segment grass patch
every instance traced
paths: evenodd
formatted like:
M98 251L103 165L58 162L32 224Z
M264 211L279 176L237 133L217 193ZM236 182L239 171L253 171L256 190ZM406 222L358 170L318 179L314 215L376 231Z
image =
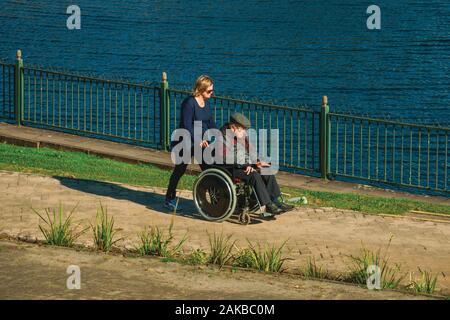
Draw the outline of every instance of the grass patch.
M393 198L364 195L353 193L347 193L329 192L306 190L295 188L282 187L282 191L289 194L293 197L307 196L308 202L308 206L315 207L332 207L342 209L351 210L375 214L404 214L412 210L416 210L448 214L450 213L450 206L400 198Z
M407 287L409 289L417 293L423 293L432 294L435 292L437 284L437 275L433 276L432 276L431 272L429 272L425 270L424 271L419 268L418 270L419 270L420 275L419 279L412 280L412 276L410 273L410 282Z
M144 186L167 187L171 172L148 164L129 164L79 152L59 151L48 148L33 148L4 144L0 144L0 169L5 170L29 173L36 173L51 176L61 176L81 179L116 182ZM282 191L296 197L306 196L308 200L308 206L317 207L330 207L353 210L376 214L382 213L387 214L403 214L412 210L427 211L446 214L450 214L450 206L405 199L370 196L351 193L342 193L315 191L297 188L282 187ZM179 189L191 190L196 177L185 173L178 184Z
M192 250L189 254L184 257L183 262L190 265L202 265L207 263L208 259L208 255L204 250L200 249L194 249L196 250Z
M380 248L376 251L372 251L364 247L361 248L359 255L355 256L350 256L351 262L349 273L343 276L343 281L359 284L366 285L369 277L368 270L369 266L376 266L380 268L380 285L381 289L397 289L405 277L405 275L401 274L400 265L396 264L392 266L389 261L387 254L392 238L389 241L385 254L382 253Z
M105 252L109 252L114 244L123 239L114 239L117 231L114 228L114 217L108 217L107 208L100 205L100 209L97 210L96 219L95 225L91 224L92 232L93 230L94 244L97 249Z
M235 245L236 240L232 241L231 240L232 235L224 236L222 231L219 235L214 232L212 235L208 233L209 242L210 246L210 253L207 262L213 264L218 265L222 267L227 264L233 259L232 250Z
M166 258L173 258L178 255L181 251L184 244L187 239L186 234L175 246L171 246L173 239L173 220L169 225L167 234L161 229L157 226L152 226L149 230L145 230L139 234L141 243L137 250L141 255L153 255L160 256Z
M282 245L277 247L276 245L261 247L260 244L256 245L247 240L249 244L249 255L252 267L258 270L266 272L273 272L280 273L286 270L283 267L284 262L288 259L282 256L282 250L285 245L287 241L285 241Z
M51 176L60 176L81 179L116 182L145 186L168 187L167 186L171 172L152 165L144 164L131 164L100 157L79 152L60 151L48 148L34 148L17 146L0 143L0 169L5 170L29 173L36 173ZM179 183L179 189L192 189L193 183L196 177L188 175L184 175Z
M42 215L37 211L33 208L32 209L40 218L44 223L45 225L39 224L39 228L45 238L45 243L51 245L71 247L74 243L88 228L82 230L78 232L76 231L77 227L72 227L72 215L75 210L77 206L73 208L67 217L65 217L64 212L63 205L60 203L58 211L57 209L45 208L45 215Z
M249 248L245 248L238 251L234 258L233 265L234 267L247 268L253 268L255 264L254 261L254 257L252 252Z
M334 277L333 277L329 271L325 268L317 264L314 257L313 259L309 258L305 268L300 268L300 272L302 276L306 278L319 279L326 279L339 280Z

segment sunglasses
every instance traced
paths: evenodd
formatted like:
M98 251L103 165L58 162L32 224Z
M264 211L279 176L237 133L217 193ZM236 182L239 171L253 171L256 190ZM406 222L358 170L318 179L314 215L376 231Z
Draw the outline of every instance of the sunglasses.
M237 125L235 124L236 131L245 131L246 129L246 128L239 125Z
M208 94L210 94L215 91L213 90L207 90L206 93Z

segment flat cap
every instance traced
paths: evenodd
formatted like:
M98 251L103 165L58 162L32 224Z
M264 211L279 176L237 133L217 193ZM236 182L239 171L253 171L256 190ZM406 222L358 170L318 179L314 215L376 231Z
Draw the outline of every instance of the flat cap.
M238 124L247 129L251 126L251 124L250 120L241 113L236 112L231 115L230 116L230 122Z

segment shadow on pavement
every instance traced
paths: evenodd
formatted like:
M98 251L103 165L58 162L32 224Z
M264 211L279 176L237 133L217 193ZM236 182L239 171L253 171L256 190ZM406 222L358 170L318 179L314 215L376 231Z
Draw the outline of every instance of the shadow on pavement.
M125 187L111 183L99 181L82 179L75 179L58 176L52 177L59 180L61 184L69 188L83 192L93 194L100 196L110 197L119 200L127 200L145 206L149 209L167 214L171 214L174 212L167 210L163 205L166 196L155 193L129 189ZM202 216L198 214L195 205L192 200L180 198L179 203L183 210L176 213L179 216L187 217L195 219L204 220Z

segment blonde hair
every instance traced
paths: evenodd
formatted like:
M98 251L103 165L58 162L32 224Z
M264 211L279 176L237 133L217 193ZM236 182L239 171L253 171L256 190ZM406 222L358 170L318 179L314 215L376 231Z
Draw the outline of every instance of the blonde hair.
M193 90L193 97L198 96L200 95L207 90L207 88L213 84L213 82L212 78L206 75L202 75L198 77L195 83Z

